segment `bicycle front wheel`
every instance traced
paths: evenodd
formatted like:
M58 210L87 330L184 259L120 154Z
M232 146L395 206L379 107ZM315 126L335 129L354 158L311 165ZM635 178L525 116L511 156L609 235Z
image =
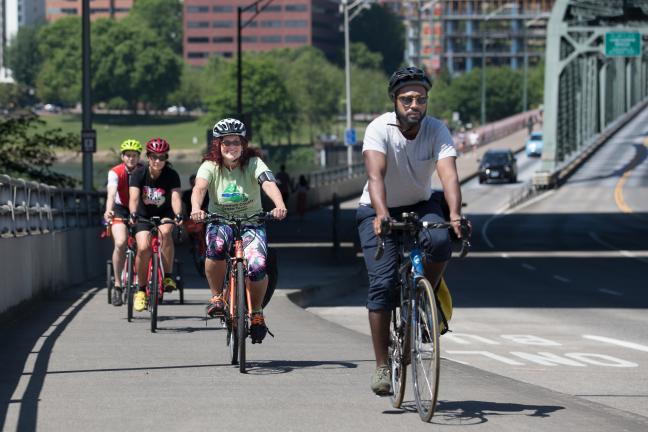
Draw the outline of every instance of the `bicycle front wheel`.
M160 287L159 285L160 279L158 275L159 268L158 257L155 253L152 258L152 269L150 274L149 289L149 307L151 319L151 332L155 332L157 328L158 307L158 303L159 291Z
M124 270L124 276L122 284L122 289L124 290L124 294L126 298L127 310L127 318L128 322L132 322L133 312L133 299L134 295L133 278L133 270L134 272L133 263L134 260L133 253L134 252L128 251Z
M411 355L414 391L417 408L421 419L425 422L429 422L434 413L437 401L440 367L439 327L438 323L437 308L432 287L428 280L422 278L417 281L414 307L412 311L411 328Z
M409 324L407 320L408 313L403 313L409 306L409 302L403 302L400 307L395 308L392 314L390 324L389 359L391 374L392 393L391 398L391 403L394 408L400 408L404 398L406 384L407 366L410 346L409 339Z
M241 373L245 373L246 369L246 351L245 340L247 336L247 301L245 285L245 275L243 262L239 261L236 265L237 307L237 324L239 356L239 368Z

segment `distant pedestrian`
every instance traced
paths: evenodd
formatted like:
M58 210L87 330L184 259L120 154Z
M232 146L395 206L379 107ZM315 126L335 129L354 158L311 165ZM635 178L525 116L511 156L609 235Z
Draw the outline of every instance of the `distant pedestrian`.
M480 138L479 134L474 130L471 130L468 134L468 141L471 148L473 152L476 150L479 144Z
M303 220L303 217L306 210L307 202L307 194L310 187L308 182L304 175L300 175L297 185L295 189L297 196L297 212L299 216L300 221Z
M534 123L533 116L529 116L527 120L527 124L528 134L530 135L533 131Z
M278 182L278 186L283 198L285 204L288 201L292 187L292 180L290 176L287 172L284 163L280 167L280 171L276 174L276 178Z

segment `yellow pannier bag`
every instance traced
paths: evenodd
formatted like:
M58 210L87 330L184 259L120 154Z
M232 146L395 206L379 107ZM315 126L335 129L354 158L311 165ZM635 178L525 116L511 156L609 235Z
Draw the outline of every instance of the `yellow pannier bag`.
M448 323L451 319L453 306L452 305L452 298L444 278L441 278L434 291L436 300L440 314L439 320L440 324L440 334L446 333L449 329Z

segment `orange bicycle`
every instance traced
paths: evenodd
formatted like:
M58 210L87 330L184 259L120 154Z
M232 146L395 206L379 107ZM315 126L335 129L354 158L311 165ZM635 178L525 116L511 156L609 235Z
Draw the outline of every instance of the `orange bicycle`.
M220 317L227 329L227 337L226 342L228 346L231 363L233 365L239 364L240 373L246 373L246 339L249 334L250 314L252 309L251 302L249 282L247 278L247 263L244 255L242 234L245 227L250 224L255 224L274 219L269 212L260 212L250 216L226 216L214 213L207 214L204 223L217 223L230 225L234 234L234 241L227 260L227 267L224 285L224 297L225 307L224 314ZM275 281L269 281L263 303L264 308L268 303L273 294L276 283L276 271L268 272L269 278L274 275Z

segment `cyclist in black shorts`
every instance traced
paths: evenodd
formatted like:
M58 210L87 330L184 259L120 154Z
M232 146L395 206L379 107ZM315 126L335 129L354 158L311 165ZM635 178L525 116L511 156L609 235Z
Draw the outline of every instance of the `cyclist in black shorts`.
M112 258L114 271L115 287L112 294L111 303L115 306L122 306L122 298L121 275L124 267L128 233L126 226L126 222L129 216L128 206L129 198L129 179L132 172L142 164L139 163L142 146L138 140L128 139L121 143L120 148L122 162L111 169L108 174L106 206L104 220L110 224L111 235L114 241L114 247Z
M129 201L130 221L135 226L137 247L137 270L139 289L135 296L134 303L134 311L143 311L146 307L146 297L145 293L148 274L148 263L151 255L150 240L150 224L137 221L139 217L148 218L155 216L163 218L175 219L176 224L180 225L183 219L182 214L181 188L180 178L177 172L171 168L168 162L169 143L165 139L159 138L153 138L147 142L146 148L148 164L134 171L130 179L130 197ZM172 272L174 258L173 225L166 224L159 227L162 257L165 271L163 285L165 292L172 292L176 287Z

